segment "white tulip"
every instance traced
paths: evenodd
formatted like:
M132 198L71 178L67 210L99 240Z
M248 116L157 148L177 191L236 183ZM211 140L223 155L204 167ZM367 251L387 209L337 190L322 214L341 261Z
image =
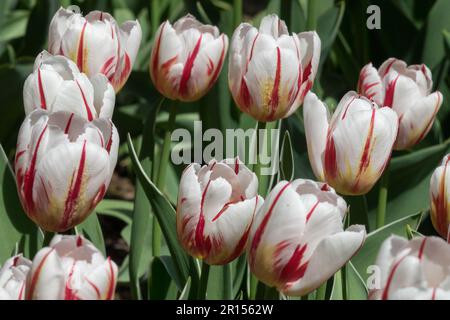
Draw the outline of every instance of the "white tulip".
M258 29L247 23L242 23L234 32L231 43L228 74L229 86L236 104L243 112L247 113L257 120L266 122L288 117L302 104L305 95L312 87L317 71L320 58L321 42L316 32L312 31L289 35L285 22L273 14L263 18Z
M204 259L208 264L225 264L237 258L245 249L250 228L256 211L263 204L263 199L257 194L258 182L256 175L237 159L224 160L219 162L212 160L208 165L202 166L195 164L188 166L183 172L180 183L177 210L177 231L179 240L184 249L193 256Z
M48 231L62 232L82 222L90 213L104 196L112 176L117 159L119 140L117 130L110 120L100 118L90 122L72 113L64 112L49 113L41 108L27 115L21 127L18 139L15 161L15 170L19 196L27 215L42 228Z
M336 272L357 252L364 242L366 234L364 226L354 225L343 231L343 219L347 209L345 201L328 185L310 180L297 179L291 182L283 181L279 182L269 194L256 216L250 234L248 254L250 268L257 278L269 286L273 286L284 293L290 295L304 295L316 289Z

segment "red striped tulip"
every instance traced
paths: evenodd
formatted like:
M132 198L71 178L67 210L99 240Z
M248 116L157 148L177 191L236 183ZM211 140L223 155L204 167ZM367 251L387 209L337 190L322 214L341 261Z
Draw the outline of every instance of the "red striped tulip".
M117 130L109 119L97 119L90 122L71 113L64 112L50 113L40 109L29 114L24 121L19 132L15 162L15 168L18 191L23 207L29 218L47 231L61 232L69 229L80 223L87 217L104 195L110 182L117 159L119 140Z
M364 226L356 225L350 227L344 231L342 222L347 208L344 200L339 196L327 184L319 183L309 180L298 179L291 182L283 181L279 182L270 193L256 216L250 234L248 258L251 270L258 279L269 286L273 286L283 293L290 295L304 295L316 289L337 271L357 252L364 242L366 233Z
M359 93L375 101L378 105L390 107L397 113L400 122L398 135L393 149L402 150L410 148L421 141L431 129L436 115L442 103L443 98L441 93L438 91L431 93L432 87L432 76L430 71L424 64L407 66L405 62L401 60L393 58L389 58L381 66L378 70L373 67L371 63L364 66L360 73L358 88Z
M231 44L228 76L229 80L229 86L236 104L243 112L247 113L257 120L266 122L288 117L302 104L305 95L313 85L320 58L321 41L316 32L305 32L290 35L284 21L280 20L275 14L266 16L262 19L259 30L247 23L242 23L234 32Z
M92 243L81 236L61 235L56 235L52 240L49 246L42 249L35 256L28 279L27 288L27 298L33 300L113 300L116 286L118 271L117 266L109 257L105 259L103 255Z
M256 211L264 200L257 194L258 184L256 175L236 158L218 162L213 160L207 165L192 164L184 170L180 182L177 210L177 231L179 240L185 250L192 256L203 259L209 264L226 264L241 255L247 243L248 234Z
M60 8L51 21L49 32L49 50L52 54L65 56L74 61L82 72L90 76L101 73L107 77L117 93L123 87L130 74L138 52L142 35L141 27L138 21L127 21L120 26L110 14L99 11L92 11L84 18L80 13L68 9Z
M432 222L434 227L440 235L446 239L450 238L449 237L448 229L450 221L450 153L443 158L441 165L436 168L431 178L430 187L430 198L431 202L430 207L430 213Z
M24 300L25 295L27 276L30 270L31 266L31 261L25 258L21 255L16 255L6 261L4 265L0 269L0 300Z
M325 181L342 194L351 195L359 195L367 193L380 177L390 158L392 147L396 139L398 128L398 118L395 112L387 107L380 108L373 102L353 92L349 92L342 98L330 120L327 107L311 92L306 95L304 106L304 121L309 159L313 170L318 180Z
M379 288L372 289L369 293L369 299L376 300L450 300L450 245L443 240L437 237L418 237L409 241L403 238L396 236L392 236L384 241L379 251L376 264L379 269L378 276L379 284Z
M204 96L214 84L220 73L228 46L228 38L225 34L221 34L216 26L200 24L193 16L189 14L179 20L172 26L168 20L162 23L156 34L150 62L150 74L154 85L161 94L172 100L195 101Z
M99 117L110 119L112 117L115 103L115 93L113 88L104 75L98 74L89 79L84 73L80 73L75 63L63 56L53 56L44 50L35 60L34 71L26 80L24 86L23 93L25 112L27 115L36 109L41 108L50 112L65 111L73 113L90 121Z

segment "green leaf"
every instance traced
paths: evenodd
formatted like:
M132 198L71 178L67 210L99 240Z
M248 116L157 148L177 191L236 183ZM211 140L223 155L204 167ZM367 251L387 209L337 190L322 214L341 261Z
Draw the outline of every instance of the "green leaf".
M389 172L389 177L388 196L386 212L386 222L388 223L407 216L415 212L427 210L429 206L429 186L432 173L440 162L442 158L449 150L449 142L421 149L405 155L394 157L391 162L388 168ZM379 184L377 184L368 196L371 204L369 207L369 215L371 227L375 225L376 207L378 196Z
M426 32L423 56L423 61L430 69L434 69L441 61L445 54L444 44L440 36L445 29L450 30L450 19L448 19L448 14L450 11L450 2L447 0L437 0L428 14Z
M14 39L19 38L25 35L26 28L29 15L29 11L25 10L16 10L5 16L4 20L0 27L0 42L6 42Z
M130 136L128 136L128 145L135 172L151 204L152 204L153 212L158 221L172 257L173 258L177 276L184 281L186 281L189 274L190 259L180 246L178 242L176 230L176 214L174 209L163 193L160 192L149 178L143 169L138 159Z
M342 289L342 272L346 271L347 293L347 300L367 300L368 291L364 280L358 272L352 263L349 261L345 268L337 272L334 276L334 281L330 300L343 300Z
M207 298L210 300L227 300L232 299L233 295L232 290L232 267L231 263L226 265L210 266L207 289Z
M106 254L105 244L101 227L96 213L94 212L88 216L88 218L76 227L79 233L89 239L105 256Z
M34 223L28 218L22 208L20 201L18 197L15 179L7 158L2 146L0 144L0 265L12 255L17 248L30 258L31 250L23 251L23 246L26 237L30 238L33 235L38 235L38 229ZM40 249L36 242L33 251ZM19 242L22 242L21 249L19 247Z
M148 298L151 300L156 300L175 299L177 290L174 283L172 278L167 269L166 264L161 260L163 259L167 260L167 259L171 260L170 257L164 256L166 257L154 257L150 265L148 285ZM180 292L183 288L181 286Z
M189 276L186 282L185 286L182 291L178 299L179 300L188 300L189 296L189 294L191 287L191 279Z
M380 247L383 241L393 234L407 237L406 230L406 225L410 225L413 229L417 229L421 219L422 213L421 212L402 218L374 231L369 233L363 246L357 254L351 260L356 269L365 281L369 275L367 272L367 267L374 264Z

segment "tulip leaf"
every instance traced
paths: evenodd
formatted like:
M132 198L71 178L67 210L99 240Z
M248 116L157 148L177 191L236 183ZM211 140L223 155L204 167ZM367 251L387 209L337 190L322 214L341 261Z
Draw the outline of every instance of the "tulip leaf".
M173 264L171 260L170 256L163 256L159 257L154 257L150 265L149 275L148 280L148 299L155 300L176 299L177 289L173 280L173 274L171 275L169 270L167 267L167 263ZM177 290L182 292L183 286ZM164 258L165 262L162 262Z
M20 201L18 197L15 179L7 157L1 145L0 146L0 266L6 260L18 249L19 252L23 252L28 257L35 252L24 251L23 245L26 237L30 237L34 235L41 237L35 224L27 217L22 208ZM39 246L35 241L36 245L32 251L39 250Z
M188 300L189 296L189 294L191 287L191 279L189 276L184 287L178 299L179 300Z
M79 233L89 239L105 256L106 254L105 244L102 231L97 214L93 212L80 224L76 227Z
M425 42L423 48L424 49L423 56L423 61L432 71L440 62L445 54L444 44L441 38L436 35L441 35L443 30L450 30L450 19L448 19L448 12L450 12L450 2L447 0L437 0L434 4L428 15Z
M432 173L441 161L443 156L450 150L450 141L445 143L425 148L400 156L394 157L391 162L388 168L389 172L388 196L386 212L386 223L392 222L407 216L415 212L427 210L429 206L429 186ZM375 226L376 209L376 205L378 198L379 182L367 196L369 205L369 217L371 226Z
M374 264L381 245L383 241L393 234L407 237L406 226L407 224L415 231L418 227L422 217L422 211L390 223L368 234L365 242L360 250L351 260L354 266L364 280L365 280L370 276L368 268L369 266Z
M343 300L342 291L343 287L342 278L342 272L346 272L346 278L347 292L347 300L367 300L368 291L366 286L364 280L358 272L350 260L346 266L346 267L337 272L334 276L334 280L330 300Z
M232 273L233 269L231 263L224 265L210 266L208 281L207 290L207 298L210 300L229 300L233 298L232 285Z
M190 259L179 245L176 230L176 215L175 210L162 192L156 188L156 187L144 171L139 161L130 136L128 136L128 145L131 158L137 176L152 206L154 214L158 221L172 257L173 258L177 276L184 281L186 281L189 274Z

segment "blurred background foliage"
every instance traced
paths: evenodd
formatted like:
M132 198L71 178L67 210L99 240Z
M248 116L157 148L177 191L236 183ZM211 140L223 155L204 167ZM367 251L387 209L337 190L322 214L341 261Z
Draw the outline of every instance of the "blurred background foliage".
M258 26L261 17L269 13L277 13L286 21L291 32L316 29L322 41L321 63L313 90L333 107L347 90L355 90L360 69L370 61L377 67L387 58L396 57L404 60L409 64L425 63L432 70L435 90L440 90L444 96L444 102L428 137L411 151L394 152L390 167L390 179L387 209L387 226L372 233L362 251L353 259L350 270L350 281L355 280L361 287L361 278L367 277L365 267L372 262L382 239L391 233L410 235L412 231L434 234L427 215L429 205L428 190L430 175L445 153L449 153L450 121L450 0L291 0L126 0L58 0L1 0L0 5L0 141L5 153L0 156L0 219L0 240L15 244L18 240L24 252L31 254L44 240L22 212L7 164L13 158L18 130L24 117L22 91L24 80L32 70L34 57L47 46L47 33L52 16L60 6L78 5L85 14L93 10L109 11L120 22L131 19L138 19L143 29L143 40L131 77L117 97L113 121L122 135L118 166L106 199L96 208L101 224L94 215L79 227L121 265L119 282L124 285L120 297L129 298L129 248L132 236L133 199L135 199L135 179L125 137L129 133L137 146L144 130L144 120L156 110L161 98L151 83L148 71L148 65L154 33L161 22L168 19L172 22L189 12L205 23L215 24L231 38L233 30L242 21L249 21ZM228 91L227 74L228 68L226 63L214 89L198 102L180 105L176 125L193 131L193 120L203 120L203 130L209 128L252 128L256 122L237 110ZM164 244L160 258L152 259L151 250L142 250L138 259L133 258L133 267L141 280L148 280L148 292L141 293L148 297L157 298L173 297L176 288L170 277L173 263ZM302 111L300 107L295 115L282 121L281 129L290 132L295 178L314 178L307 156ZM369 232L373 230L378 194L378 185L364 197L347 198L350 205L350 223L362 222L370 225ZM170 164L165 193L172 204L176 203L178 181L182 168ZM168 109L165 104L156 117L155 145L160 147L168 122ZM366 27L367 7L373 3L381 8L381 29L370 30ZM140 238L140 245L151 247L151 230L144 230ZM243 275L236 271L234 281L235 297L241 285ZM4 245L0 250L0 264L11 252L11 248ZM221 297L219 288L208 288L210 297ZM242 262L240 258L233 264L236 269ZM159 158L157 147L155 158L156 165Z

